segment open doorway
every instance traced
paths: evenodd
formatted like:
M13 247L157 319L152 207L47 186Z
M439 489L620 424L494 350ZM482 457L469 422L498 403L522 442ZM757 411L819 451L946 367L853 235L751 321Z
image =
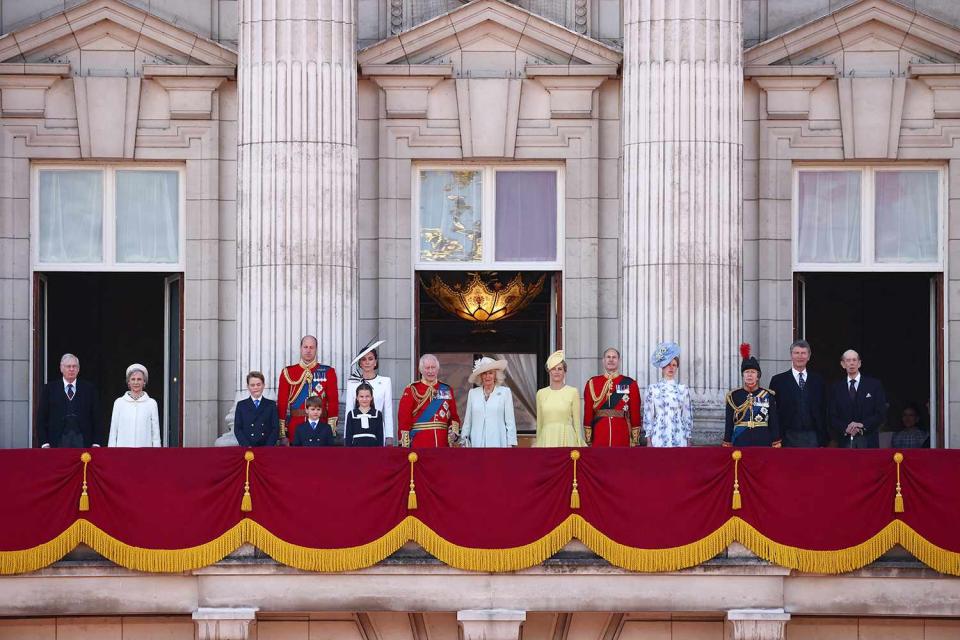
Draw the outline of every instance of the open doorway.
M855 349L861 356L864 374L880 379L884 387L889 405L885 424L881 431L881 446L889 446L891 434L900 427L900 415L909 404L918 405L922 426L930 429L932 446L942 441L941 334L941 285L937 274L919 273L808 273L796 275L795 334L810 342L814 354L809 367L822 374L829 383L840 380L844 374L839 364L843 351Z
M103 445L107 441L113 402L126 391L125 376L126 367L135 362L143 364L149 371L148 394L157 401L165 446L177 446L180 441L180 383L182 331L181 277L158 273L75 273L52 272L36 275L36 305L35 382L37 386L59 377L59 361L62 354L68 352L77 355L81 363L81 376L98 387L100 409L95 440Z

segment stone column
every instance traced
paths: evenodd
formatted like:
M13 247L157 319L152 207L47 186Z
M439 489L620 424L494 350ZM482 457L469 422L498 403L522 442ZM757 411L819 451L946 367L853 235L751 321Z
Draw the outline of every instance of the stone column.
M237 242L238 389L244 388L244 373L255 368L266 373L268 388L275 389L281 367L298 360L301 335L317 335L319 361L337 367L341 382L347 378L344 368L354 353L357 319L357 194L358 152L356 131L357 103L355 0L240 0L239 109L239 186Z
M621 343L625 371L637 376L641 386L654 382L660 373L649 366L649 356L660 340L675 340L682 347L680 378L693 391L698 440L718 440L718 429L722 434L722 405L725 392L739 381L737 348L741 338L741 125L742 79L740 0L624 0L623 127L623 181L621 231L622 260Z
M526 612L521 610L497 609L487 610L463 610L457 612L457 620L463 630L463 640L519 640L521 624L526 620Z
M202 607L193 612L192 617L196 625L198 640L247 640L250 636L251 625L255 625L257 608L206 608Z
M732 625L732 633L731 640L782 640L786 639L785 626L792 616L781 609L742 609L727 611L727 619Z

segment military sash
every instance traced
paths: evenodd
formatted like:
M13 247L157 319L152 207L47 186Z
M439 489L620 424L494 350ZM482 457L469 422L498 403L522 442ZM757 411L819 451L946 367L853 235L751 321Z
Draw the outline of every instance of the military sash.
M287 407L287 419L295 408L302 409L307 398L314 394L325 401L326 393L322 383L326 381L327 373L330 367L322 364L316 366L315 370L306 369L298 382L291 380L285 368L284 374L291 385L291 391Z
M411 439L415 436L416 432L439 424L434 419L437 413L441 408L444 402L453 400L452 394L448 385L440 383L436 387L432 387L422 398L416 398L416 393L414 388L415 397L418 401L419 412L415 407L414 426L410 429ZM423 426L418 427L422 422Z
M614 384L612 378L607 378L599 394L595 394L593 383L590 384L591 398L595 412L603 407L610 409L616 408L622 404L626 405L629 401L629 393L633 380L625 376L621 376L620 383ZM603 415L594 414L593 421L594 425Z

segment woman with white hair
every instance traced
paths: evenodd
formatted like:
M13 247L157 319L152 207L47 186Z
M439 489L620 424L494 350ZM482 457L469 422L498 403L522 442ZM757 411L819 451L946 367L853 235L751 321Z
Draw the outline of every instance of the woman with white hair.
M475 447L517 447L517 438L512 391L503 385L505 378L506 361L483 357L475 362L474 368L468 380L472 384L481 384L469 391L463 426L462 437L464 446Z
M126 371L126 379L128 391L114 402L108 445L112 447L161 447L158 407L155 400L149 397L145 390L148 379L147 368L140 364L131 364Z

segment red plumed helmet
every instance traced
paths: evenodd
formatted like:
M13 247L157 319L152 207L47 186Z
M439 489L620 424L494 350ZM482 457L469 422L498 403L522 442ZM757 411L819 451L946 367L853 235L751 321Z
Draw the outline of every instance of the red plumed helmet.
M748 343L741 343L739 347L740 355L741 355L741 359L745 360L749 358L751 354L751 345Z

